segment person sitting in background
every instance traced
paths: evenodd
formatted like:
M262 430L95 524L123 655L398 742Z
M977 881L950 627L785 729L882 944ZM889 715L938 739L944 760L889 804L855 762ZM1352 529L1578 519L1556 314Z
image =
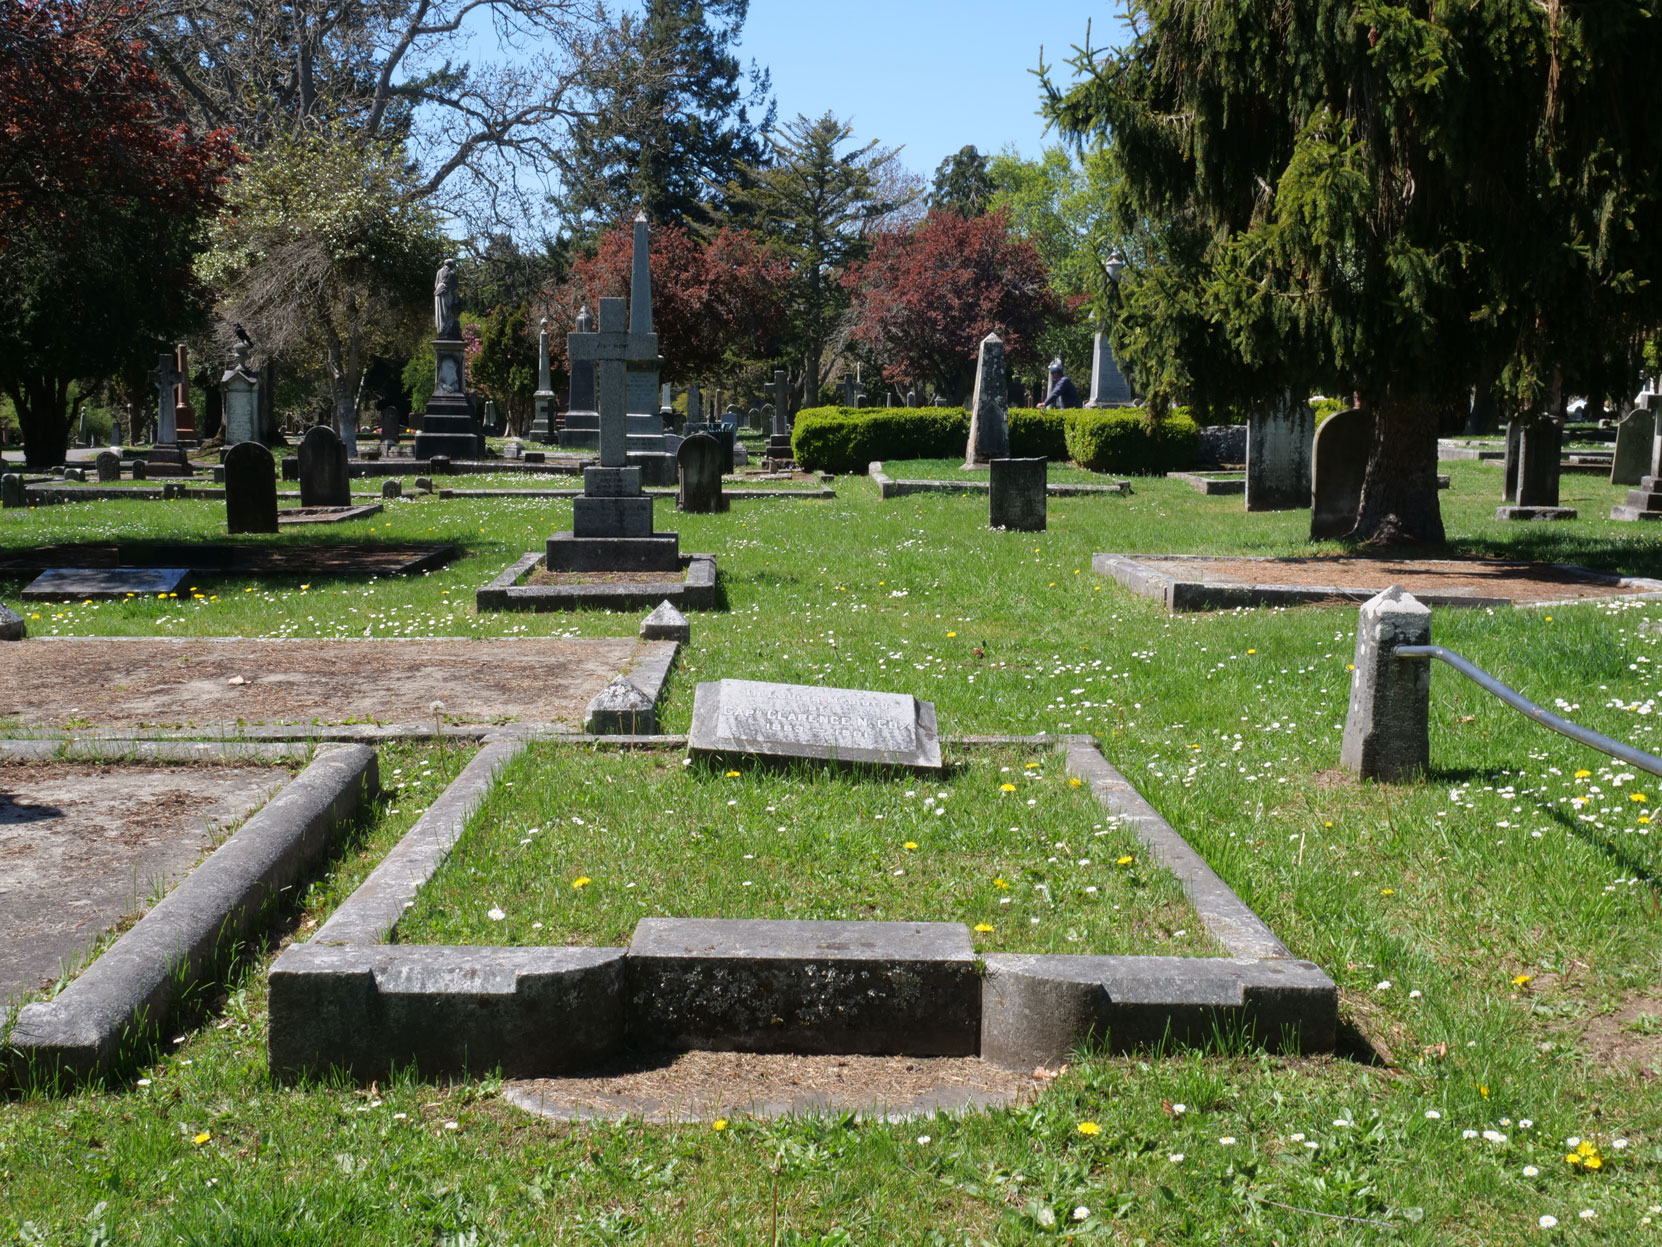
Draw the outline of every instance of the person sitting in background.
M1060 358L1055 358L1049 366L1050 389L1042 405L1046 408L1057 408L1062 409L1079 408L1081 404L1076 385L1065 375L1063 363Z

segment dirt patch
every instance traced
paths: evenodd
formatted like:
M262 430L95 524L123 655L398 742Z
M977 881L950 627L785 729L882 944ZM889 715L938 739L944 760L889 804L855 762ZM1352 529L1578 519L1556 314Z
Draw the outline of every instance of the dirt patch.
M1624 585L1619 577L1553 564L1491 560L1421 560L1329 558L1174 558L1140 557L1135 561L1178 580L1233 585L1320 587L1380 591L1399 583L1412 594L1503 598L1525 601L1609 598L1647 591L1648 582Z
M1646 1078L1654 1078L1662 1073L1662 993L1651 992L1629 997L1616 1012L1593 1018L1582 1031L1582 1044L1592 1063L1601 1067L1615 1065L1628 1067Z
M531 587L588 584L626 584L685 583L686 571L635 571L553 572L543 568L524 582Z
M38 765L0 764L0 1013L9 997L51 986L67 963L75 963L102 933L148 908L154 897L175 885L237 824L288 782L288 770L262 767L131 767L64 764Z
M896 1119L947 1111L1020 1104L1036 1096L1045 1083L1032 1075L1015 1073L975 1058L931 1058L848 1056L800 1056L697 1051L645 1055L617 1060L580 1077L515 1081L506 1087L506 1098L523 1109L558 1120L635 1118L658 1122L710 1121L733 1116L775 1117L794 1113L855 1111L868 1116Z
M233 728L242 724L433 723L432 702L440 701L446 724L488 724L512 721L578 723L588 702L648 644L635 639L257 640L209 638L51 638L0 645L0 717L19 727L166 727ZM45 672L73 675L73 679L41 679Z

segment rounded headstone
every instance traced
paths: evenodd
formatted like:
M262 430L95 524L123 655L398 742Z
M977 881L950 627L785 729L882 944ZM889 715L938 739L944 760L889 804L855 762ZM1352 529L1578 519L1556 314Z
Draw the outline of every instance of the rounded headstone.
M275 460L269 449L259 442L241 442L228 450L223 464L228 533L273 533L278 532L277 473Z

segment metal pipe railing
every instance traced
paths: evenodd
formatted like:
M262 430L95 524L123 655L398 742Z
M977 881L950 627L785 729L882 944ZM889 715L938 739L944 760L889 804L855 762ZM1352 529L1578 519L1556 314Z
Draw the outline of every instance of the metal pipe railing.
M1394 647L1394 656L1399 659L1432 658L1442 661L1481 687L1536 722L1586 746L1658 776L1662 776L1662 758L1658 757L1569 721L1545 709L1499 681L1478 667L1444 647L1431 645L1406 645Z

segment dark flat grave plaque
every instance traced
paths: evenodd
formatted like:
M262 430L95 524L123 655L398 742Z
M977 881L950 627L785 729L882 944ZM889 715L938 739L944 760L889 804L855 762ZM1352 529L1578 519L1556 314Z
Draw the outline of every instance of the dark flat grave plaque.
M45 571L22 591L22 599L32 601L56 601L98 599L121 599L130 594L145 595L178 592L192 573L186 568L53 568Z
M688 751L694 756L717 757L748 755L777 759L800 758L937 770L942 766L934 705L909 695L726 679L697 685Z

